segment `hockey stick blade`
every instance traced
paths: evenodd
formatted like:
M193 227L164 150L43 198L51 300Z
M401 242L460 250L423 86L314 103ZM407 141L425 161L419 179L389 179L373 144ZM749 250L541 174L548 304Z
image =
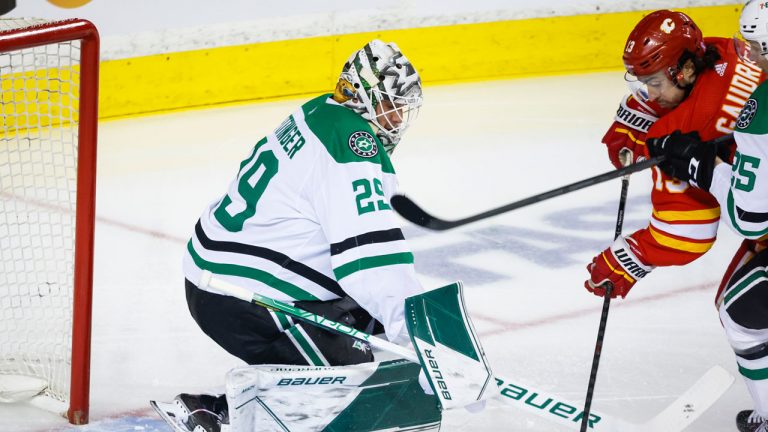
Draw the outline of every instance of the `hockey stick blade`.
M685 393L671 404L663 411L648 422L648 430L666 431L683 430L719 399L734 382L734 377L719 365L712 368Z
M634 423L593 410L589 415L588 430L596 432L681 432L691 424L720 398L734 381L733 376L720 366L714 366L691 387L658 414L644 423ZM497 375L496 379L501 395L500 400L505 403L572 428L582 421L585 412L578 410L576 404L552 394L537 390L519 381L505 381Z
M723 395L734 382L734 377L722 367L714 366L705 373L696 383L658 414L642 424L634 424L607 418L605 424L605 428L595 429L596 431L617 432L670 432L683 431L697 419Z
M659 156L616 170L611 171L536 195L471 216L456 220L445 220L429 214L421 207L405 195L396 194L391 197L391 204L397 213L410 222L429 229L440 231L454 228L504 213L597 184L644 170L657 164L662 161L663 157Z

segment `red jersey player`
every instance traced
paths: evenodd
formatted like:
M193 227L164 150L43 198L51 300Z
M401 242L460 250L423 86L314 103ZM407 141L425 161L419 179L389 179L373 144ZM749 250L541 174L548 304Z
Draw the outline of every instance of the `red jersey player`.
M684 132L698 131L702 140L708 140L732 132L740 111L750 94L765 77L759 67L743 59L736 50L747 49L730 38L704 38L698 26L684 13L661 10L652 13L642 19L631 32L625 46L623 58L633 95L622 102L616 120L603 140L615 165L620 166L618 154L623 148L630 149L633 161L648 156L645 140L666 135L676 130ZM634 284L657 266L685 265L707 252L715 241L721 209L715 198L706 191L675 179L654 167L651 197L653 212L648 226L625 237L620 237L609 247L594 258L588 268L590 275L584 286L596 295L603 296L606 281L613 283L612 297L625 297Z

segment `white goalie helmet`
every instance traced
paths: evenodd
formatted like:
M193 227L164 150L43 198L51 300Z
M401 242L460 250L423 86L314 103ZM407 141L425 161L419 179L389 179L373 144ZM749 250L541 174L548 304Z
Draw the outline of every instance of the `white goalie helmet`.
M751 53L750 58L758 54L764 57L768 54L768 4L764 1L749 0L743 7L739 20L740 33L745 40L756 43L760 48L760 53Z
M353 110L372 123L377 135L384 145L386 151L390 154L401 139L402 135L416 117L422 102L422 90L420 77L410 62L402 53L395 43L385 43L379 40L372 40L348 59L344 66L334 93L334 100Z

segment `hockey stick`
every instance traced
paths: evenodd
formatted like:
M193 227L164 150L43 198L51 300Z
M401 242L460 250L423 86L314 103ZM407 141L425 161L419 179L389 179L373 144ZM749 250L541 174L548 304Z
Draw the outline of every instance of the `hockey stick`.
M391 205L403 218L415 224L429 229L441 231L457 227L494 216L575 191L610 180L644 170L660 163L664 158L659 156L616 170L611 171L545 192L471 216L456 220L444 220L430 214L405 195L396 194L391 197Z
M664 160L664 156L659 156L616 170L611 171L564 186L508 204L465 218L454 220L445 220L429 214L421 207L405 195L396 194L391 197L391 204L397 213L410 222L429 229L441 231L457 227L494 216L591 186L610 180L641 171L656 165ZM732 140L734 135L728 134L709 141L715 145L722 145Z
M714 366L688 390L660 413L643 424L630 423L602 413L591 413L589 417L592 430L599 432L672 432L681 431L696 419L718 399L730 386L734 379L729 373L719 366ZM283 312L312 325L368 342L373 346L411 361L418 363L418 357L413 350L392 343L290 305L252 292L236 285L212 277L210 272L204 270L199 287L203 288L209 286L229 295L254 304ZM500 399L506 406L511 405L570 428L582 418L583 414L575 404L555 395L542 391L518 381L495 376Z
M596 378L600 360L607 322L613 288L613 284L606 281L605 286L604 298L597 337L595 345L589 381L583 410L585 414L581 424L580 432L586 432L588 425L587 419L590 412L594 390L596 382ZM629 184L629 176L625 175L621 181L622 184L616 222L614 240L621 236L623 226L624 216Z

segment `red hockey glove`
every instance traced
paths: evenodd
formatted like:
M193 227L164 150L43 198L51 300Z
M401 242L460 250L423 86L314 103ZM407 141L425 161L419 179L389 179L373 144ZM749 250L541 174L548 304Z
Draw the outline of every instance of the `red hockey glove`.
M617 169L623 167L620 155L623 150L629 152L630 159L628 162L634 163L644 160L647 156L645 145L645 138L648 131L658 118L655 112L648 106L640 103L633 96L627 96L622 101L618 109L612 125L601 141L606 145L611 162Z
M613 287L611 298L619 296L625 298L629 291L638 279L642 278L654 268L646 265L635 254L625 238L619 237L610 247L594 258L587 268L590 273L590 277L585 283L585 288L597 296L605 296L605 283L611 283ZM629 237L630 242L634 241Z

